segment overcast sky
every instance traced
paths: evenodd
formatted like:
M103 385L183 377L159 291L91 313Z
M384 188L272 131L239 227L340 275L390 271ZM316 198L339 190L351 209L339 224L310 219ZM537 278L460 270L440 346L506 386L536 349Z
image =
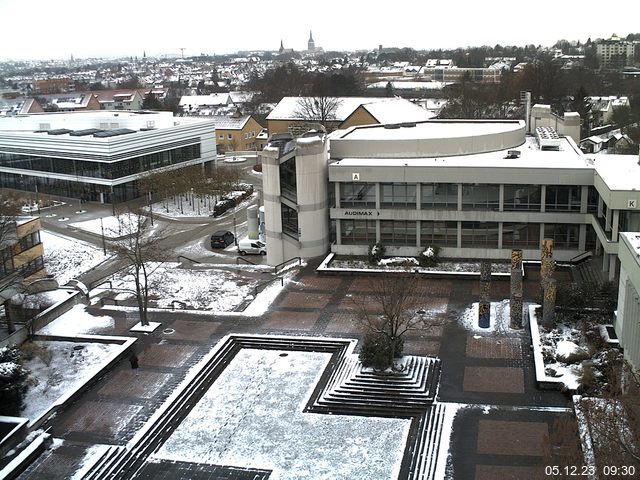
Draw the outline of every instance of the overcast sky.
M334 0L278 0L271 2L252 0L229 2L218 0L139 1L133 0L86 1L81 0L0 0L0 59L37 59L103 57L155 55L178 54L183 46L185 55L232 53L241 50L276 50L282 40L286 49L305 50L310 29L317 45L327 50L375 49L379 45L425 49L491 45L552 45L558 39L585 40L639 32L638 16L640 9L638 0L618 0L613 4L592 0L452 0L448 1Z

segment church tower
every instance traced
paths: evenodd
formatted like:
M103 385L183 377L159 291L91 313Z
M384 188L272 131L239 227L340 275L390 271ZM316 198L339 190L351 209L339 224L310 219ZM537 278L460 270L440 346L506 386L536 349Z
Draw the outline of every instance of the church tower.
M310 32L310 36L308 42L308 51L312 52L315 51L315 43L313 39L311 29Z
M283 41L281 39L281 44L279 49L279 53L282 54L284 51Z

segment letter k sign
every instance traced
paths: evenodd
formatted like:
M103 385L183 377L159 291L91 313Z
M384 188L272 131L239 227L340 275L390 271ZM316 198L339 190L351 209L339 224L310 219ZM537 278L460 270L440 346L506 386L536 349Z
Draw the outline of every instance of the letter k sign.
M628 202L628 208L637 208L637 200L633 199L629 199Z

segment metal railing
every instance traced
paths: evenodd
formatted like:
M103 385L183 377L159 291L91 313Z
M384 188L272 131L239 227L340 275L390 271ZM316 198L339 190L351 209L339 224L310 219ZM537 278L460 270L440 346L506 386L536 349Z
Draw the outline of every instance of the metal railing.
M274 274L277 274L281 267L287 266L293 262L298 261L298 265L301 265L302 260L301 257L294 257L292 258L287 260L275 266L274 267Z
M186 303L178 300L174 300L171 302L171 306L172 310L175 310L176 308L176 304L180 306L182 310L183 309L186 309L187 305Z
M239 264L241 261L251 265L259 265L243 257L236 257L236 265L240 265Z
M177 258L177 260L179 263L181 258L191 262L193 263L200 264L201 262L190 258L183 255L179 255Z
M581 262L587 259L592 257L593 255L591 251L586 251L584 252L579 254L575 256L569 260L569 263L573 265Z
M276 277L274 278L269 280L261 283L255 286L254 289L254 295L256 296L267 286L272 283L278 280L280 281L281 286L284 286L284 278L282 277Z

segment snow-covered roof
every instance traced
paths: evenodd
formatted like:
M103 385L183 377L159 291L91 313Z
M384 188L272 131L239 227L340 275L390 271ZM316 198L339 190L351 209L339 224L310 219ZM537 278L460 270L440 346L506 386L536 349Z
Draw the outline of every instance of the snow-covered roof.
M534 137L529 136L524 139L524 144L517 147L482 153L454 155L445 157L424 155L420 157L387 158L357 158L353 157L343 158L331 165L346 167L362 167L366 166L385 167L471 167L475 168L482 167L537 169L573 169L586 171L593 170L593 165L588 164L583 156L566 138L562 138L561 146L559 151L544 151L540 149ZM508 150L517 149L520 153L519 158L508 158ZM334 138L330 148L334 149Z
M386 88L387 84L391 83L393 89L400 90L442 90L446 86L453 82L425 81L394 81L390 82L386 81L380 81L367 85L367 89L375 89Z
M201 95L194 95L182 96L179 103L180 106L189 106L193 108L204 106L217 106L228 105L233 102L229 93L219 93L221 94Z
M249 115L244 115L237 117L221 115L211 115L209 118L214 121L216 130L241 130L245 125L251 116Z
M301 99L314 97L284 97L276 106L267 117L267 120L306 120L298 112ZM337 97L340 101L335 112L335 120L339 122L343 121L347 118L361 105L365 104L369 105L373 103L388 101L388 98L382 97Z
M366 110L380 123L384 124L406 122L418 122L431 119L436 115L430 112L425 109L406 100L398 98L392 98L385 101L366 104L361 106Z
M611 191L631 191L640 189L640 168L637 155L600 154L589 155L589 157L594 159L597 173L608 187Z

